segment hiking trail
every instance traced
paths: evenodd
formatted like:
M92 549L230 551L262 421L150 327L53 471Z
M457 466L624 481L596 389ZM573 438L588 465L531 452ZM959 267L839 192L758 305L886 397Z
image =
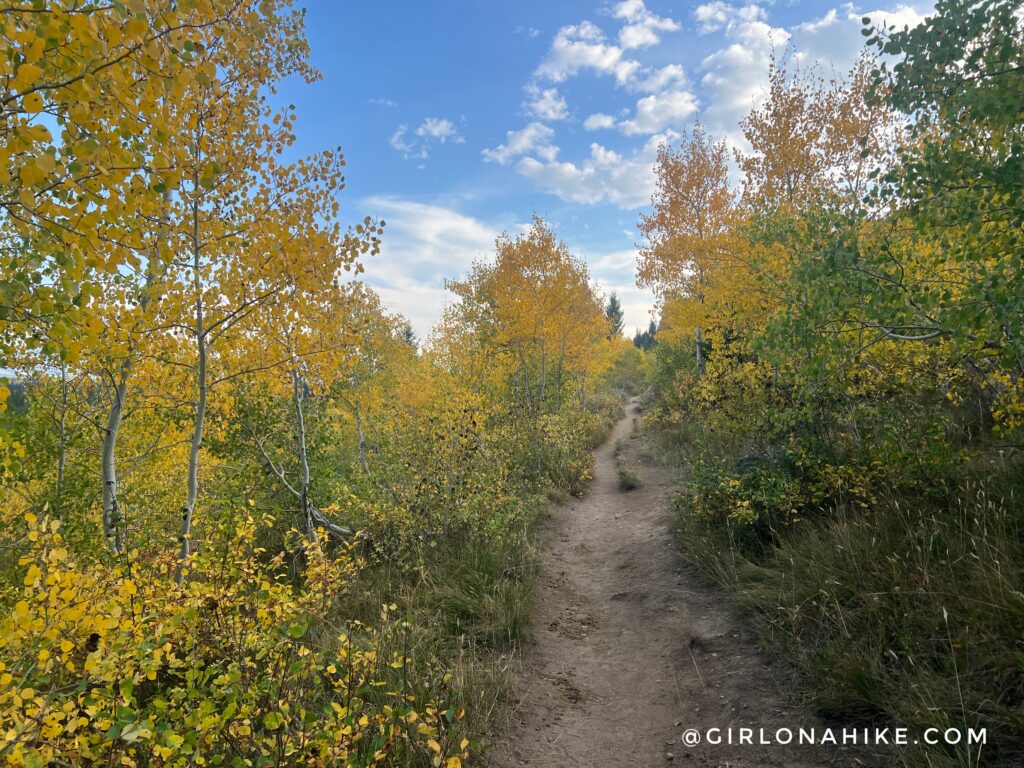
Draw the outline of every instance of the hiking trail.
M760 727L767 729L821 725L784 700L785 671L771 667L720 592L700 584L680 561L673 542L669 510L674 488L672 473L653 459L650 447L638 429L639 407L633 400L607 440L597 449L593 481L584 496L553 507L551 521L542 538L541 568L530 642L524 647L517 696L509 728L498 736L489 757L493 768L611 768L685 765L739 768L777 766L792 768L844 764L842 749L829 749L827 756L809 746L683 745L681 737L685 729ZM615 446L620 445L620 460L640 477L640 487L626 493L618 488Z

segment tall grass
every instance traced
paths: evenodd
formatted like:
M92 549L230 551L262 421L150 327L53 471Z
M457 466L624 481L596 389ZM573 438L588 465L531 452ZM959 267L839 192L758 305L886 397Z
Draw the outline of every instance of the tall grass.
M846 722L873 722L907 726L918 733L929 727L986 727L989 744L980 752L960 746L912 746L896 756L906 766L1024 765L1024 512L1016 475L1006 475L983 484L968 484L943 504L883 493L878 506L865 512L834 512L782 532L767 558L753 562L736 543L736 526L696 517L685 496L676 500L676 521L684 556L701 574L728 590L750 616L766 647L793 663L802 673L811 704L823 718Z
M539 498L530 501L531 511L519 529L503 539L472 537L434 542L418 552L411 565L399 566L389 560L370 565L357 575L356 583L348 588L353 597L338 620L355 619L373 624L382 604L394 603L411 624L411 633L400 641L409 645L401 651L419 665L443 664L458 705L465 709L464 736L479 746L487 747L487 735L502 727L515 680L517 652L528 633L528 620L532 611L538 562L532 534L544 507ZM414 669L405 684L432 678L425 670Z

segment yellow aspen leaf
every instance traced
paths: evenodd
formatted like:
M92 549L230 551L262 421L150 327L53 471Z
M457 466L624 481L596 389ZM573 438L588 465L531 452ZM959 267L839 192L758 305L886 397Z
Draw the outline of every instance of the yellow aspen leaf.
M41 570L33 563L28 569L24 578L24 586L32 586L41 578Z
M27 62L32 63L36 62L41 58L45 45L45 41L43 37L38 36L34 38L31 44L24 48L22 52Z
M34 92L25 96L23 100L23 107L26 112L33 114L41 112L44 105L41 97L38 93Z
M35 84L42 74L42 69L37 65L30 63L20 65L14 78L11 82L11 86L14 90L19 91L25 90Z
M143 19L135 18L128 22L124 27L124 32L127 37L134 39L142 37L147 29L147 24Z
M90 32L89 17L84 14L72 14L69 20L71 27L76 35L81 38Z

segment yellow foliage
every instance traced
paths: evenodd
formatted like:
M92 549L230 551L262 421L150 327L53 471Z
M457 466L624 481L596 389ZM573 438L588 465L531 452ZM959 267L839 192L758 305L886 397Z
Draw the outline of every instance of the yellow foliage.
M22 593L0 625L0 754L9 766L41 766L53 760L127 765L182 766L241 757L297 766L372 765L403 751L431 750L449 761L465 759L468 744L448 734L463 713L436 698L420 699L416 690L444 691L444 680L418 680L415 689L402 686L408 658L400 649L409 625L390 617L394 606L385 606L376 626L353 623L329 637L315 629L326 621L360 562L349 549L330 556L310 541L303 546L307 565L302 586L291 585L282 568L284 554L269 558L255 542L270 520L247 517L219 532L224 538L190 562L191 578L180 588L169 582L170 560L145 563L134 558L119 566L78 565L64 547L58 523L26 515L27 531L36 542L21 562L26 568ZM392 673L382 678L381 663Z

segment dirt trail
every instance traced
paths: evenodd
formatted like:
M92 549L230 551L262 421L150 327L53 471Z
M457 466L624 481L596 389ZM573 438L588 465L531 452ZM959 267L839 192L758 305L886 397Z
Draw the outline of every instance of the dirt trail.
M597 453L594 479L586 496L555 508L545 547L531 643L524 650L518 701L509 731L498 738L489 758L494 768L548 768L692 765L737 768L759 766L818 766L839 764L835 751L825 759L809 747L683 745L681 735L686 728L745 726L771 728L811 725L783 701L780 673L767 666L719 593L701 586L680 566L669 529L670 473L648 459L643 437L634 430L638 406L633 404ZM622 443L622 460L640 476L641 487L630 492L619 491L614 451Z

